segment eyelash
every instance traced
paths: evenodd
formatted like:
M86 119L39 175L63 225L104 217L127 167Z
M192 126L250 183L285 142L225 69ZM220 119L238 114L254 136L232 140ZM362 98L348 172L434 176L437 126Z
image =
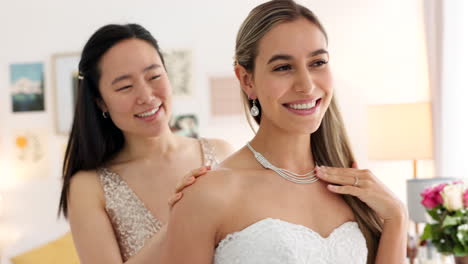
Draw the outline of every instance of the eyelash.
M329 62L325 60L320 60L312 63L312 67L314 67L318 68L322 66L327 64ZM281 71L290 70L292 68L291 65L287 64L288 65L282 65L274 69L274 71L281 72ZM320 65L317 65L318 64Z
M132 87L130 84L129 86L125 86L116 90L117 91L121 91Z
M313 63L314 65L318 63L321 64L316 67L319 67L325 65L329 62L325 60L320 60L318 61L317 61Z
M290 70L291 68L291 66L289 65L282 65L274 69L274 71L281 72L281 71Z
M133 87L130 85L126 86L125 86L118 89L115 91L120 91ZM150 81L158 79L160 79L158 78L162 75L157 75L153 76L149 79Z

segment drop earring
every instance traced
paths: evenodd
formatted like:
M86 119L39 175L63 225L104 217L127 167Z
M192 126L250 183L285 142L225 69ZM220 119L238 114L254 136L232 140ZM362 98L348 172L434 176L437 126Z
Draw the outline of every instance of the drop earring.
M251 109L250 112L253 117L255 117L259 115L260 111L258 107L256 105L256 99L253 99L252 105L253 104Z

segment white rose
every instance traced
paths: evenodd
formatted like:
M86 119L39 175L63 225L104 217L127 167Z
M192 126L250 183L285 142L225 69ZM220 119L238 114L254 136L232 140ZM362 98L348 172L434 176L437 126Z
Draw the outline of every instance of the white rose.
M462 184L455 184L453 185L449 185L445 186L445 187L441 193L441 194L443 198L443 204L449 211L453 211L461 209L463 209L463 191L464 189Z

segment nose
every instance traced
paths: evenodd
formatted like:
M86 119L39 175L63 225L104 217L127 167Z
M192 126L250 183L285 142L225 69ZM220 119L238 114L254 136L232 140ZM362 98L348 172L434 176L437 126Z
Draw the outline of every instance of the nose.
M143 82L137 86L137 104L141 104L139 105L146 104L150 104L155 100L155 96L153 95L153 91L152 87L145 82Z
M316 87L316 86L313 75L307 67L305 67L297 71L296 78L295 87L295 91L306 94L310 94Z

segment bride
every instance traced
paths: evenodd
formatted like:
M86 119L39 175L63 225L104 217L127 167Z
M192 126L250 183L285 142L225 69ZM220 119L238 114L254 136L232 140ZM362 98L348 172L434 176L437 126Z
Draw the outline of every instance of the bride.
M198 180L196 184L184 191L184 198L172 209L166 237L161 249L160 263L271 264L327 263L332 264L403 263L405 259L407 214L403 204L369 171L357 169L334 96L326 32L311 10L289 0L273 0L258 6L250 12L239 30L236 42L235 71L251 114L259 126L256 136L244 147L220 164L218 168Z

